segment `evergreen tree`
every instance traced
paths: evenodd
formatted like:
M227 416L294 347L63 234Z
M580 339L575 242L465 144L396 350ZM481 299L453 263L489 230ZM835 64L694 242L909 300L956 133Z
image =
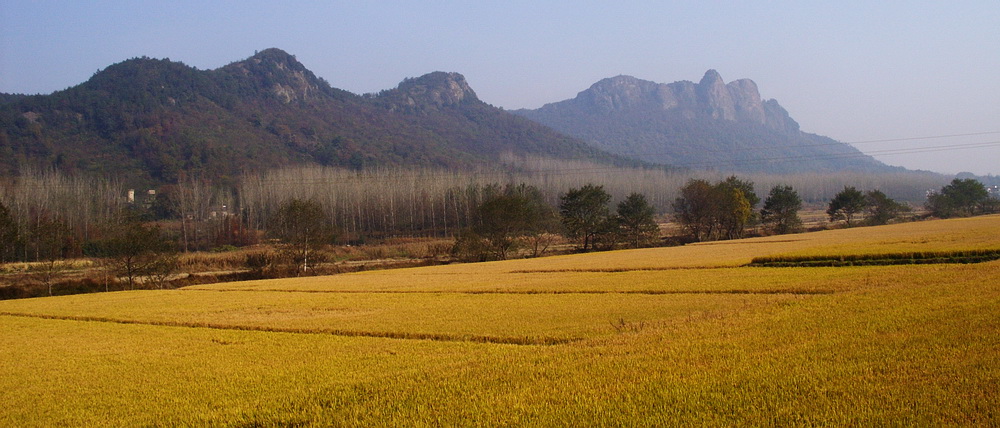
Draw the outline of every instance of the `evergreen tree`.
M791 186L783 185L777 185L772 188L768 196L764 201L764 205L761 211L761 219L764 224L771 233L778 234L794 233L800 230L802 226L802 222L798 215L798 211L802 209L802 201L798 194Z
M866 222L870 225L884 225L897 218L904 213L909 211L909 207L894 200L888 197L882 192L878 190L873 190L866 193L865 197L866 203Z
M627 243L631 248L638 248L650 245L659 237L659 228L654 219L655 210L648 202L644 195L637 193L633 193L617 205L617 220Z
M974 179L960 179L956 178L949 184L943 187L941 191L930 195L926 204L932 215L943 218L970 216L995 211L998 204L996 199L990 197L986 187L980 182Z
M866 206L866 202L864 194L852 186L846 186L843 190L837 193L828 205L827 213L831 222L843 220L848 227L852 227L855 216L862 212Z
M580 240L579 248L585 251L591 248L594 241L598 236L607 232L610 213L608 206L611 197L602 186L588 184L578 189L571 189L560 198L560 214L567 233L570 238Z

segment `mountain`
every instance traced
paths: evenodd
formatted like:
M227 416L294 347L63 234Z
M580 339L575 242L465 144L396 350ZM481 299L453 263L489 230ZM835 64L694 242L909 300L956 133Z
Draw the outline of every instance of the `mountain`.
M495 162L498 155L508 153L633 165L637 162L605 153L583 142L480 101L461 74L437 72L403 81L398 87L373 95L357 95L334 87L312 73L291 54L272 48L214 70L201 70L167 59L135 58L109 66L81 84L52 94L31 96L0 94L0 175L9 175L25 167L53 167L70 172L80 171L115 175L153 182L173 182L186 173L224 179L248 172L285 165L316 164L357 168L369 166L430 166L465 168Z
M799 126L775 100L762 100L756 84L747 78L726 84L716 70L709 70L698 83L687 81L662 84L626 76L603 79L571 99L546 105L536 110L515 110L517 114L589 142L600 149L647 162L690 167L750 172L791 173L821 171L890 171L899 169L885 165L850 146L819 135L802 132Z

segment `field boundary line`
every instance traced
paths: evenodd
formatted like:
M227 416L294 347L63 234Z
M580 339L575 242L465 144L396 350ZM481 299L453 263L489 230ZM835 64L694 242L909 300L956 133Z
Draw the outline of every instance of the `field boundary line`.
M577 268L555 269L540 269L514 270L506 273L519 274L550 273L619 273L632 272L655 271L688 270L705 270L728 269L734 269L743 267L746 265L723 265L721 266L672 266L621 268Z
M329 329L285 328L258 326L247 326L194 322L137 320L102 317L39 314L10 312L2 311L1 316L85 322L95 322L116 324L195 328L219 330L242 331L340 336L345 337L364 337L409 340L425 340L447 342L463 342L527 346L548 346L565 344L585 340L582 338L565 338L543 337L538 338L524 337L509 337L482 335L470 335L427 333L381 332Z
M611 295L615 294L646 295L712 294L727 295L777 295L781 294L796 295L826 295L838 293L832 290L810 290L776 289L748 290L744 289L722 290L626 290L614 291L592 290L492 290L446 291L394 290L300 290L278 289L244 289L234 288L192 289L182 288L178 291L193 292L272 292L295 293L338 294L457 294L480 295L568 295L572 294L593 295Z

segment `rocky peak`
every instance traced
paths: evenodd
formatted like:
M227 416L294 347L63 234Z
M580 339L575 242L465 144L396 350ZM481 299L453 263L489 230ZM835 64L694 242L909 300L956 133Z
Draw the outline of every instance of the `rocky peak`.
M278 48L270 48L259 52L247 59L227 65L222 70L248 79L286 104L296 101L306 101L314 98L329 86L319 79L292 55Z
M763 101L755 83L749 79L739 79L727 84L716 70L708 70L699 82L681 81L668 84L662 84L623 75L602 79L577 95L574 99L545 105L538 111L551 113L567 110L582 110L591 115L621 114L634 111L646 114L668 114L689 119L700 117L762 125L784 132L798 132L798 126L775 100Z
M247 60L258 63L267 62L274 64L280 64L293 69L303 69L305 68L294 56L279 48L270 48L257 52Z
M697 92L702 109L716 119L721 119L733 121L737 119L734 104L728 88L718 72L714 70L708 70L703 77L697 86Z
M725 85L724 81L721 76L717 71L713 69L708 69L701 80L698 85L706 88L713 87L721 85Z
M642 106L652 101L651 96L655 94L657 84L649 81L641 80L631 76L621 75L610 78L603 79L578 95L578 100L586 103L604 113L615 111L621 111Z
M787 111L773 99L769 99L763 103L765 114L765 125L770 128L790 133L798 133L800 129L799 125L795 120L791 118Z
M461 74L452 72L443 72L437 71L415 78L408 78L401 82L396 89L382 95L390 100L391 108L395 110L434 110L446 107L454 106L473 101L478 101L478 97Z
M766 116L764 107L756 83L749 79L741 79L731 82L726 86L733 104L735 115L737 120L748 121L762 124L766 122Z

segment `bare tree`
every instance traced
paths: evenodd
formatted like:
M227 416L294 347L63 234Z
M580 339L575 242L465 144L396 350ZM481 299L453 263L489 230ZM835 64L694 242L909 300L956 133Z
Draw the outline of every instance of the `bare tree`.
M141 277L150 275L153 270L159 266L164 266L163 258L170 257L174 251L174 245L162 235L159 227L145 224L133 217L127 217L116 223L109 225L108 235L104 238L93 242L91 247L93 255L107 259L108 265L117 277L125 279L128 289L135 289Z
M42 215L32 226L29 234L30 238L29 242L38 261L42 262L43 272L43 282L46 287L50 296L53 294L53 279L57 273L68 266L63 262L72 247L72 235L70 230L61 220Z
M271 228L271 233L282 242L294 261L301 266L298 270L302 272L309 270L310 257L314 251L323 246L330 244L336 235L336 229L330 222L322 207L315 201L292 199L280 207L274 217Z
M9 209L0 200L0 264L18 259L18 250L23 246L23 242L19 226L15 219L11 214Z

